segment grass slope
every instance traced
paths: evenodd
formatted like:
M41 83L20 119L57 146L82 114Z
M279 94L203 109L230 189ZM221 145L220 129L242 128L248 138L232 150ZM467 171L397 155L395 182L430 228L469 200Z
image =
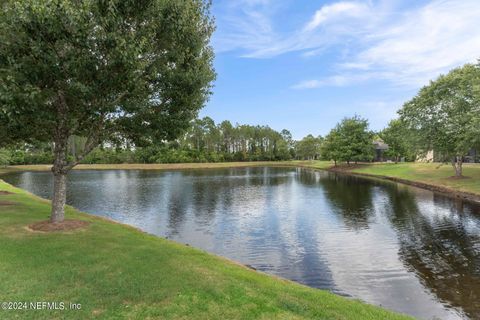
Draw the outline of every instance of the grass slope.
M79 212L67 207L67 218L93 221L86 230L72 232L42 233L29 231L25 226L37 221L47 219L49 215L49 202L12 187L0 180L0 190L14 192L8 195L0 195L0 262L0 301L51 301L81 304L81 310L50 311L46 310L0 310L0 319L89 319L93 318L114 319L302 319L404 319L408 318L370 305L252 271L227 260L196 249L143 233L133 228Z
M352 170L352 172L391 177L420 182L437 186L449 188L455 191L467 192L480 195L480 164L464 164L464 175L467 179L452 179L454 172L452 166L444 164L432 163L384 163L382 164L376 164L366 165Z

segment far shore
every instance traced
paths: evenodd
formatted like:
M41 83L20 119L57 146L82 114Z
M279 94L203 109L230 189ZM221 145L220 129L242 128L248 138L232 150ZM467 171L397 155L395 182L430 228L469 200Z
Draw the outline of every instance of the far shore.
M464 164L464 173L465 179L452 179L453 172L450 165L438 163L364 163L353 165L340 164L338 167L334 167L334 163L329 161L272 161L238 162L200 163L141 164L83 164L76 166L73 170L177 170L200 169L238 168L253 167L298 167L339 172L343 174L351 174L378 178L415 186L444 194L448 196L476 202L480 202L480 164ZM18 165L0 168L0 175L7 173L19 171L49 171L52 165Z
M327 161L251 161L249 162L229 162L207 163L162 163L144 164L140 163L132 164L128 163L122 164L81 164L74 167L74 170L168 170L191 169L203 169L226 168L234 168L270 166L305 166L322 163L326 169L334 164ZM52 165L44 164L39 165L23 165L9 166L3 169L4 172L21 170L24 171L49 171ZM2 171L0 168L0 174Z

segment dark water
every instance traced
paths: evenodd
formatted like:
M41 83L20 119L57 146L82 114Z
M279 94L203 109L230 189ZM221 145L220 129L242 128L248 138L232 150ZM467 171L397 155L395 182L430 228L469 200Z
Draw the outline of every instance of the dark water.
M189 244L252 266L258 269L315 287L358 298L371 303L426 319L450 319L467 318L480 319L480 206L454 200L426 191L393 183L301 169L271 168L243 168L237 169L173 171L75 171L70 174L69 181L68 203L82 210L136 226L148 232ZM51 173L26 172L5 176L6 181L49 199L52 185Z

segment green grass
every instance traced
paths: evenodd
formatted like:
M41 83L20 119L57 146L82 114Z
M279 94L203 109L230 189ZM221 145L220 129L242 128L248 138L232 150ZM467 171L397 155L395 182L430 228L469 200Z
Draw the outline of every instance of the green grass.
M143 233L133 228L79 212L72 208L67 207L67 218L87 220L93 222L86 230L70 232L44 233L29 231L26 226L34 222L47 219L49 215L49 202L0 181L0 190L15 192L10 195L0 195L0 202L10 202L8 206L0 206L0 301L51 301L81 304L81 310L48 311L44 310L0 311L0 319L89 319L93 318L114 319L303 319L401 319L408 318L373 306L253 271L227 260L184 245Z
M452 179L454 172L452 166L446 164L430 163L387 163L381 164L364 165L359 168L353 169L350 171L357 173L391 177L420 182L428 184L448 188L457 191L472 193L480 195L480 164L464 164L464 175L467 179Z

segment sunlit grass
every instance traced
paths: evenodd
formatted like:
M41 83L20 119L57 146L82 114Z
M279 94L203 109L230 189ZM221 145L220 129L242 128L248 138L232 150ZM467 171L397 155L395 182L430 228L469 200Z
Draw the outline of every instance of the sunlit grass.
M454 172L452 165L435 163L386 163L384 164L378 164L366 165L352 170L353 172L392 177L421 182L453 189L456 191L470 192L480 194L480 164L464 164L464 173L465 179L452 179Z

